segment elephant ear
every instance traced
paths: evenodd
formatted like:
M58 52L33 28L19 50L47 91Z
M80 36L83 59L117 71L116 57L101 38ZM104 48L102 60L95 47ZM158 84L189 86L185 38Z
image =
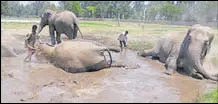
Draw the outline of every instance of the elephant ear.
M48 18L54 13L54 11L49 9L45 11L43 15L43 17Z
M182 45L183 45L183 48L187 49L190 42L191 36L190 34L192 30L190 29L189 29L185 37Z
M191 27L190 29L188 29L187 33L181 45L180 50L179 57L181 60L184 56L185 49L186 50L187 50L189 46L191 37L190 35L191 31Z
M207 33L207 34L209 38L209 40L204 42L206 43L203 45L205 45L204 49L205 48L202 52L202 55L200 56L205 57L207 53L209 53L211 46L211 44L214 38L214 33L210 32L213 31L209 29Z
M51 15L51 13L50 12L46 12L44 15L45 18L49 18Z

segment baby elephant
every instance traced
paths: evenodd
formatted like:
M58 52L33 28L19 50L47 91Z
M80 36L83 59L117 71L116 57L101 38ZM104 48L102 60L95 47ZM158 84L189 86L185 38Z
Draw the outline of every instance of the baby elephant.
M78 72L83 72L96 71L101 69L110 67L112 63L111 51L118 52L121 50L114 48L108 48L100 46L97 45L91 42L83 41L69 41L71 40L63 42L62 43L55 46L47 45L49 44L40 43L38 46L39 50L40 50L42 55L46 57L45 58L51 61L54 65L63 69L68 72L73 72L71 73ZM109 55L105 55L105 51L107 54ZM110 57L105 57L108 56Z

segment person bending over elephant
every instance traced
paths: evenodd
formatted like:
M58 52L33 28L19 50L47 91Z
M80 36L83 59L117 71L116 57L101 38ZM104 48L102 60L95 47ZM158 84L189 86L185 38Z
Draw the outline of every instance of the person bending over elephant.
M143 52L138 52L138 55L140 55L144 57L148 56L152 56L158 58L161 62L165 63L166 68L165 73L170 75L178 69L181 71L185 72L190 76L200 79L204 78L218 81L218 78L214 76L207 73L203 67L203 64L205 57L208 53L210 49L210 47L214 37L214 33L212 33L212 29L209 27L203 26L199 24L195 24L197 25L194 25L189 28L187 33L179 32L181 33L169 33L167 37L161 38L152 49L141 51Z
M49 31L51 40L51 44L54 45L55 45L57 40L57 44L62 43L61 42L61 38L60 38L62 33L63 33L70 39L75 39L77 36L77 31L79 30L82 37L82 34L78 26L78 22L77 18L73 12L65 10L63 11L54 11L50 9L48 9L42 14L40 23L39 28L37 33L39 34L46 25L50 26L49 27ZM55 30L56 32L56 38L55 35Z
M28 54L26 58L23 60L27 62L27 61L31 61L32 54L33 55L36 51L35 45L37 38L39 38L36 34L37 25L33 25L32 28L32 33L29 34L29 32L26 36L25 41L25 48L29 49L28 50Z
M111 52L109 51L120 52L119 48L109 48L101 46L99 46L91 42L79 40L73 41L66 40L68 41L62 42L62 43L55 46L52 46L48 44L40 43L38 47L42 55L52 63L56 66L61 68L68 72L74 73L79 72L83 72L96 71L105 68L112 67L110 66L119 67L124 67L127 65L120 64L116 64L112 65L112 59Z

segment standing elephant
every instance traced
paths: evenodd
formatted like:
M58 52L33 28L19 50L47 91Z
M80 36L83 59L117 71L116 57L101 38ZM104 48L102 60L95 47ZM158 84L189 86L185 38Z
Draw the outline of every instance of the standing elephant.
M49 25L49 31L51 39L51 44L54 45L56 44L56 43L57 40L57 44L62 43L60 37L63 32L69 39L75 39L77 36L77 31L79 30L81 34L81 32L78 26L78 22L77 18L74 13L73 13L69 11L55 11L48 9L42 14L41 19L39 26L39 28L37 34L39 34L46 25ZM55 40L55 30L56 32L56 41Z
M157 43L154 48L147 50L142 51L144 52L138 52L138 55L140 55L144 57L147 56L152 56L158 58L161 62L165 63L166 69L165 73L170 75L175 71L178 69L182 69L190 76L201 79L204 78L218 81L218 78L214 76L207 73L203 67L203 64L205 57L209 51L212 42L214 37L214 35L211 28L204 26L199 25L201 24L197 24L195 25L194 25L189 28L187 33L169 33L167 37L160 39Z

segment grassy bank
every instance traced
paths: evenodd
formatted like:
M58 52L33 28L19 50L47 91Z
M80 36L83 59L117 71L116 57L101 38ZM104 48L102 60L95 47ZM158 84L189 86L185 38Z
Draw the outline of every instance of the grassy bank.
M208 93L207 93L201 97L200 96L199 102L202 103L218 103L218 86L217 88Z

